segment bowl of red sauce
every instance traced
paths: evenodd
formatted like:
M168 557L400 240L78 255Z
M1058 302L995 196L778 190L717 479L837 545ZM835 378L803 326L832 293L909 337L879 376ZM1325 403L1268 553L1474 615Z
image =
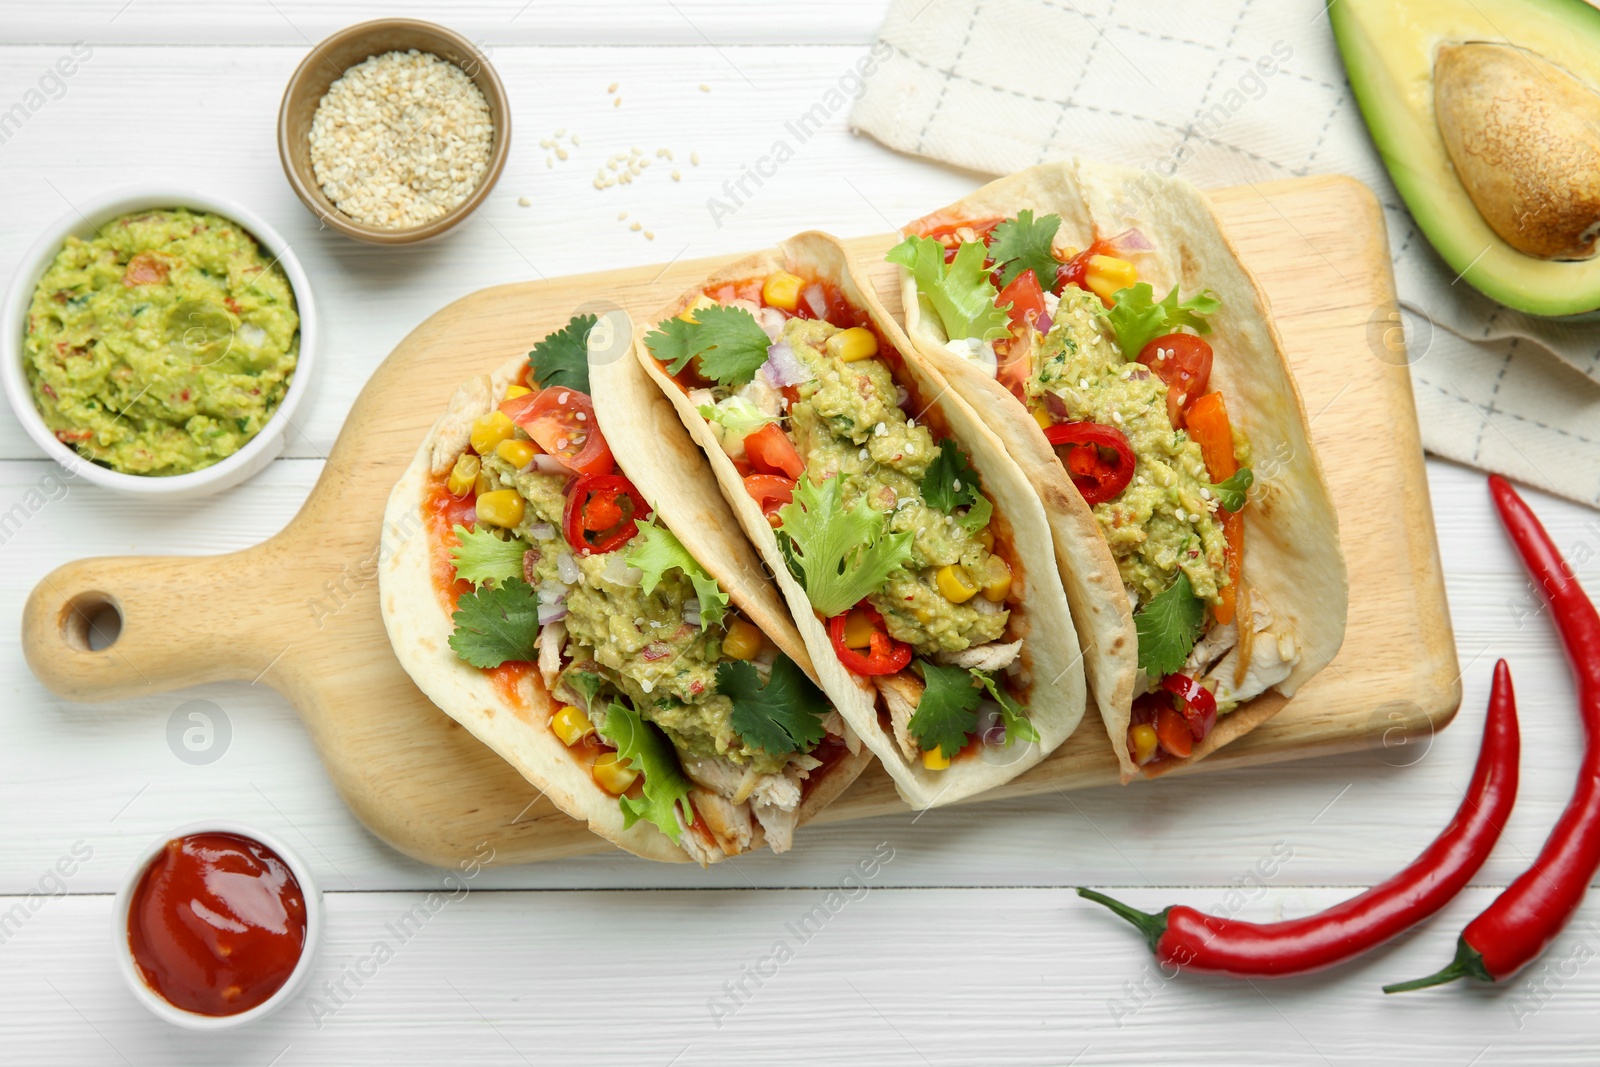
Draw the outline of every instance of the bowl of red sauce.
M236 823L215 821L189 825L150 845L135 862L117 896L113 913L113 935L120 971L137 998L156 1015L187 1029L216 1030L242 1025L271 1013L293 998L313 968L321 931L321 901L306 864L275 836Z

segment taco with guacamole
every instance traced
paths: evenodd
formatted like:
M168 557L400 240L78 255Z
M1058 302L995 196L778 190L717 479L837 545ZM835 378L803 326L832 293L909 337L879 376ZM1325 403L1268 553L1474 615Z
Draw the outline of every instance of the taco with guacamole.
M887 258L901 267L906 326L918 361L940 374L984 418L1022 468L1047 511L1062 577L1085 650L1085 670L1126 780L1190 763L1262 723L1335 656L1345 631L1348 589L1335 512L1311 445L1305 413L1266 301L1198 189L1180 181L1110 166L1066 162L1041 165L989 184L961 201L912 223Z
M822 686L847 723L878 756L907 802L919 809L975 795L1033 766L1067 737L1080 721L1086 700L1078 643L1055 565L1043 509L1001 443L935 373L903 358L906 338L862 291L837 240L809 232L720 270L642 327L635 353L709 458L717 482L785 594ZM679 477L700 477L686 466Z
M589 364L585 345L595 317L581 315L499 369L461 384L391 494L385 518L395 528L422 527L380 566L382 613L396 653L415 682L438 706L505 758L563 810L626 850L650 859L710 863L760 847L789 850L795 829L842 792L871 758L820 690L806 646L714 485L682 474L698 453L666 401L628 354ZM626 316L616 313L624 339L632 334Z

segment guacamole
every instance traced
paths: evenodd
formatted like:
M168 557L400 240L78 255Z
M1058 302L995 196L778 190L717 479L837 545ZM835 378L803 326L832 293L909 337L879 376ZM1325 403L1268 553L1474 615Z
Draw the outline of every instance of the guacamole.
M716 693L716 668L722 660L723 627L709 624L697 626L685 621L686 602L696 596L691 580L679 570L667 571L650 595L643 592L637 573L621 561L634 542L609 553L580 556L572 553L562 534L567 476L515 469L497 454L482 457L483 468L495 488L514 488L525 502L524 519L512 533L532 546L538 556L527 568L527 577L536 588L547 583L566 585L565 654L575 665L598 664L599 672L643 716L659 726L679 750L693 756L724 757L762 773L777 773L789 758L746 746L732 726L732 700ZM575 582L561 581L563 554L582 576Z
M1070 284L1065 288L1049 334L1043 340L1027 390L1031 403L1040 404L1048 392L1065 406L1065 421L1088 421L1115 426L1124 433L1137 458L1136 474L1121 495L1092 507L1111 549L1122 579L1137 603L1147 601L1171 585L1180 570L1188 576L1196 596L1215 605L1220 599L1219 586L1226 584L1225 539L1200 447L1186 432L1174 429L1166 408L1167 386L1143 365L1127 361L1103 328L1098 297Z
M88 459L122 473L162 476L195 472L234 454L261 431L287 392L296 367L300 326L294 296L283 272L238 224L219 216L179 208L125 216L103 225L91 241L70 237L36 285L24 339L25 366L39 412L55 435Z
M913 531L912 557L908 565L868 599L883 616L889 636L912 645L920 653L959 651L1000 638L1006 628L1009 612L979 596L956 604L938 590L935 576L939 567L960 563L970 575L985 575L992 555L977 530L969 530L922 499L920 484L940 446L927 426L915 424L897 404L897 387L888 366L877 357L847 362L826 352L825 343L841 329L823 320L786 320L781 338L815 377L799 388L800 399L790 406L791 435L813 483L838 476L846 508L863 498L875 509L889 513L888 529L893 532Z

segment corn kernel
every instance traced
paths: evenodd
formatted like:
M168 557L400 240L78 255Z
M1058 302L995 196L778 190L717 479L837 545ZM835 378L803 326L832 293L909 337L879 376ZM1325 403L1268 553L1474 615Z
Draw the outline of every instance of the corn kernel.
M482 496L494 490L495 484L488 470L480 466L473 485L475 495Z
M930 750L924 751L922 755L924 769L937 771L949 769L950 759L944 756L940 747Z
M1006 561L998 556L990 556L985 565L982 588L982 593L986 600L997 603L1004 601L1009 594L1012 583L1012 571Z
M470 433L470 443L474 451L481 456L491 453L500 442L512 437L514 430L514 424L508 416L497 410L480 417L473 422Z
M552 717L550 724L553 732L569 747L595 732L591 721L585 712L573 705L562 706Z
M1133 757L1135 763L1142 765L1150 761L1155 755L1159 739L1155 728L1148 724L1141 724L1133 727L1130 731L1130 739Z
M480 472L480 461L478 456L468 453L463 453L457 459L448 477L446 485L448 493L456 497L464 497L473 490Z
M1117 257L1095 255L1090 258L1085 274L1085 282L1088 288L1103 300L1110 302L1116 292L1137 282L1137 273L1133 264Z
M763 284L762 293L763 300L767 305L792 312L797 308L801 290L804 284L802 279L784 270L768 275Z
M607 752L599 756L593 764L592 773L597 783L610 794L619 796L627 791L639 776L639 772L622 763L617 752Z
M979 588L961 565L947 565L940 568L936 577L936 585L942 595L948 600L954 603L964 603L977 593Z
M863 327L852 327L829 337L825 345L828 354L845 362L851 362L877 355L879 349L877 337L872 331Z
M1046 407L1040 406L1033 409L1032 413L1033 417L1040 428L1048 430L1054 423Z
M514 399L531 394L532 390L520 384L511 384L508 388L504 399Z
M987 550L992 551L994 544L994 533L990 526L986 525L977 532L976 538L981 545Z
M844 642L847 648L868 648L875 628L870 618L865 612L853 610L847 616L844 631Z
M722 652L730 658L737 660L750 660L759 652L762 641L761 631L752 623L740 617L729 622L722 644Z
M702 294L696 297L690 308L681 313L678 318L686 322L695 323L694 312L700 309L717 306L716 301Z
M508 529L515 527L522 521L524 514L524 500L513 488L493 491L479 495L476 501L476 515L479 522Z
M520 469L526 466L532 459L535 453L533 446L529 442L514 438L507 438L496 446L495 452L502 459L515 468Z

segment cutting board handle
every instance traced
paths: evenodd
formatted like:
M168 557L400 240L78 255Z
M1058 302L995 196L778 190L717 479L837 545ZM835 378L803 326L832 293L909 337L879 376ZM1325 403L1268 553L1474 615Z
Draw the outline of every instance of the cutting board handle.
M74 701L114 700L218 680L257 677L284 645L262 657L263 650L282 637L283 623L272 623L259 589L250 588L250 577L262 574L262 560L242 558L259 554L261 546L245 552L210 557L110 557L82 560L62 566L40 581L25 602L22 624L23 651L32 672L54 692Z

